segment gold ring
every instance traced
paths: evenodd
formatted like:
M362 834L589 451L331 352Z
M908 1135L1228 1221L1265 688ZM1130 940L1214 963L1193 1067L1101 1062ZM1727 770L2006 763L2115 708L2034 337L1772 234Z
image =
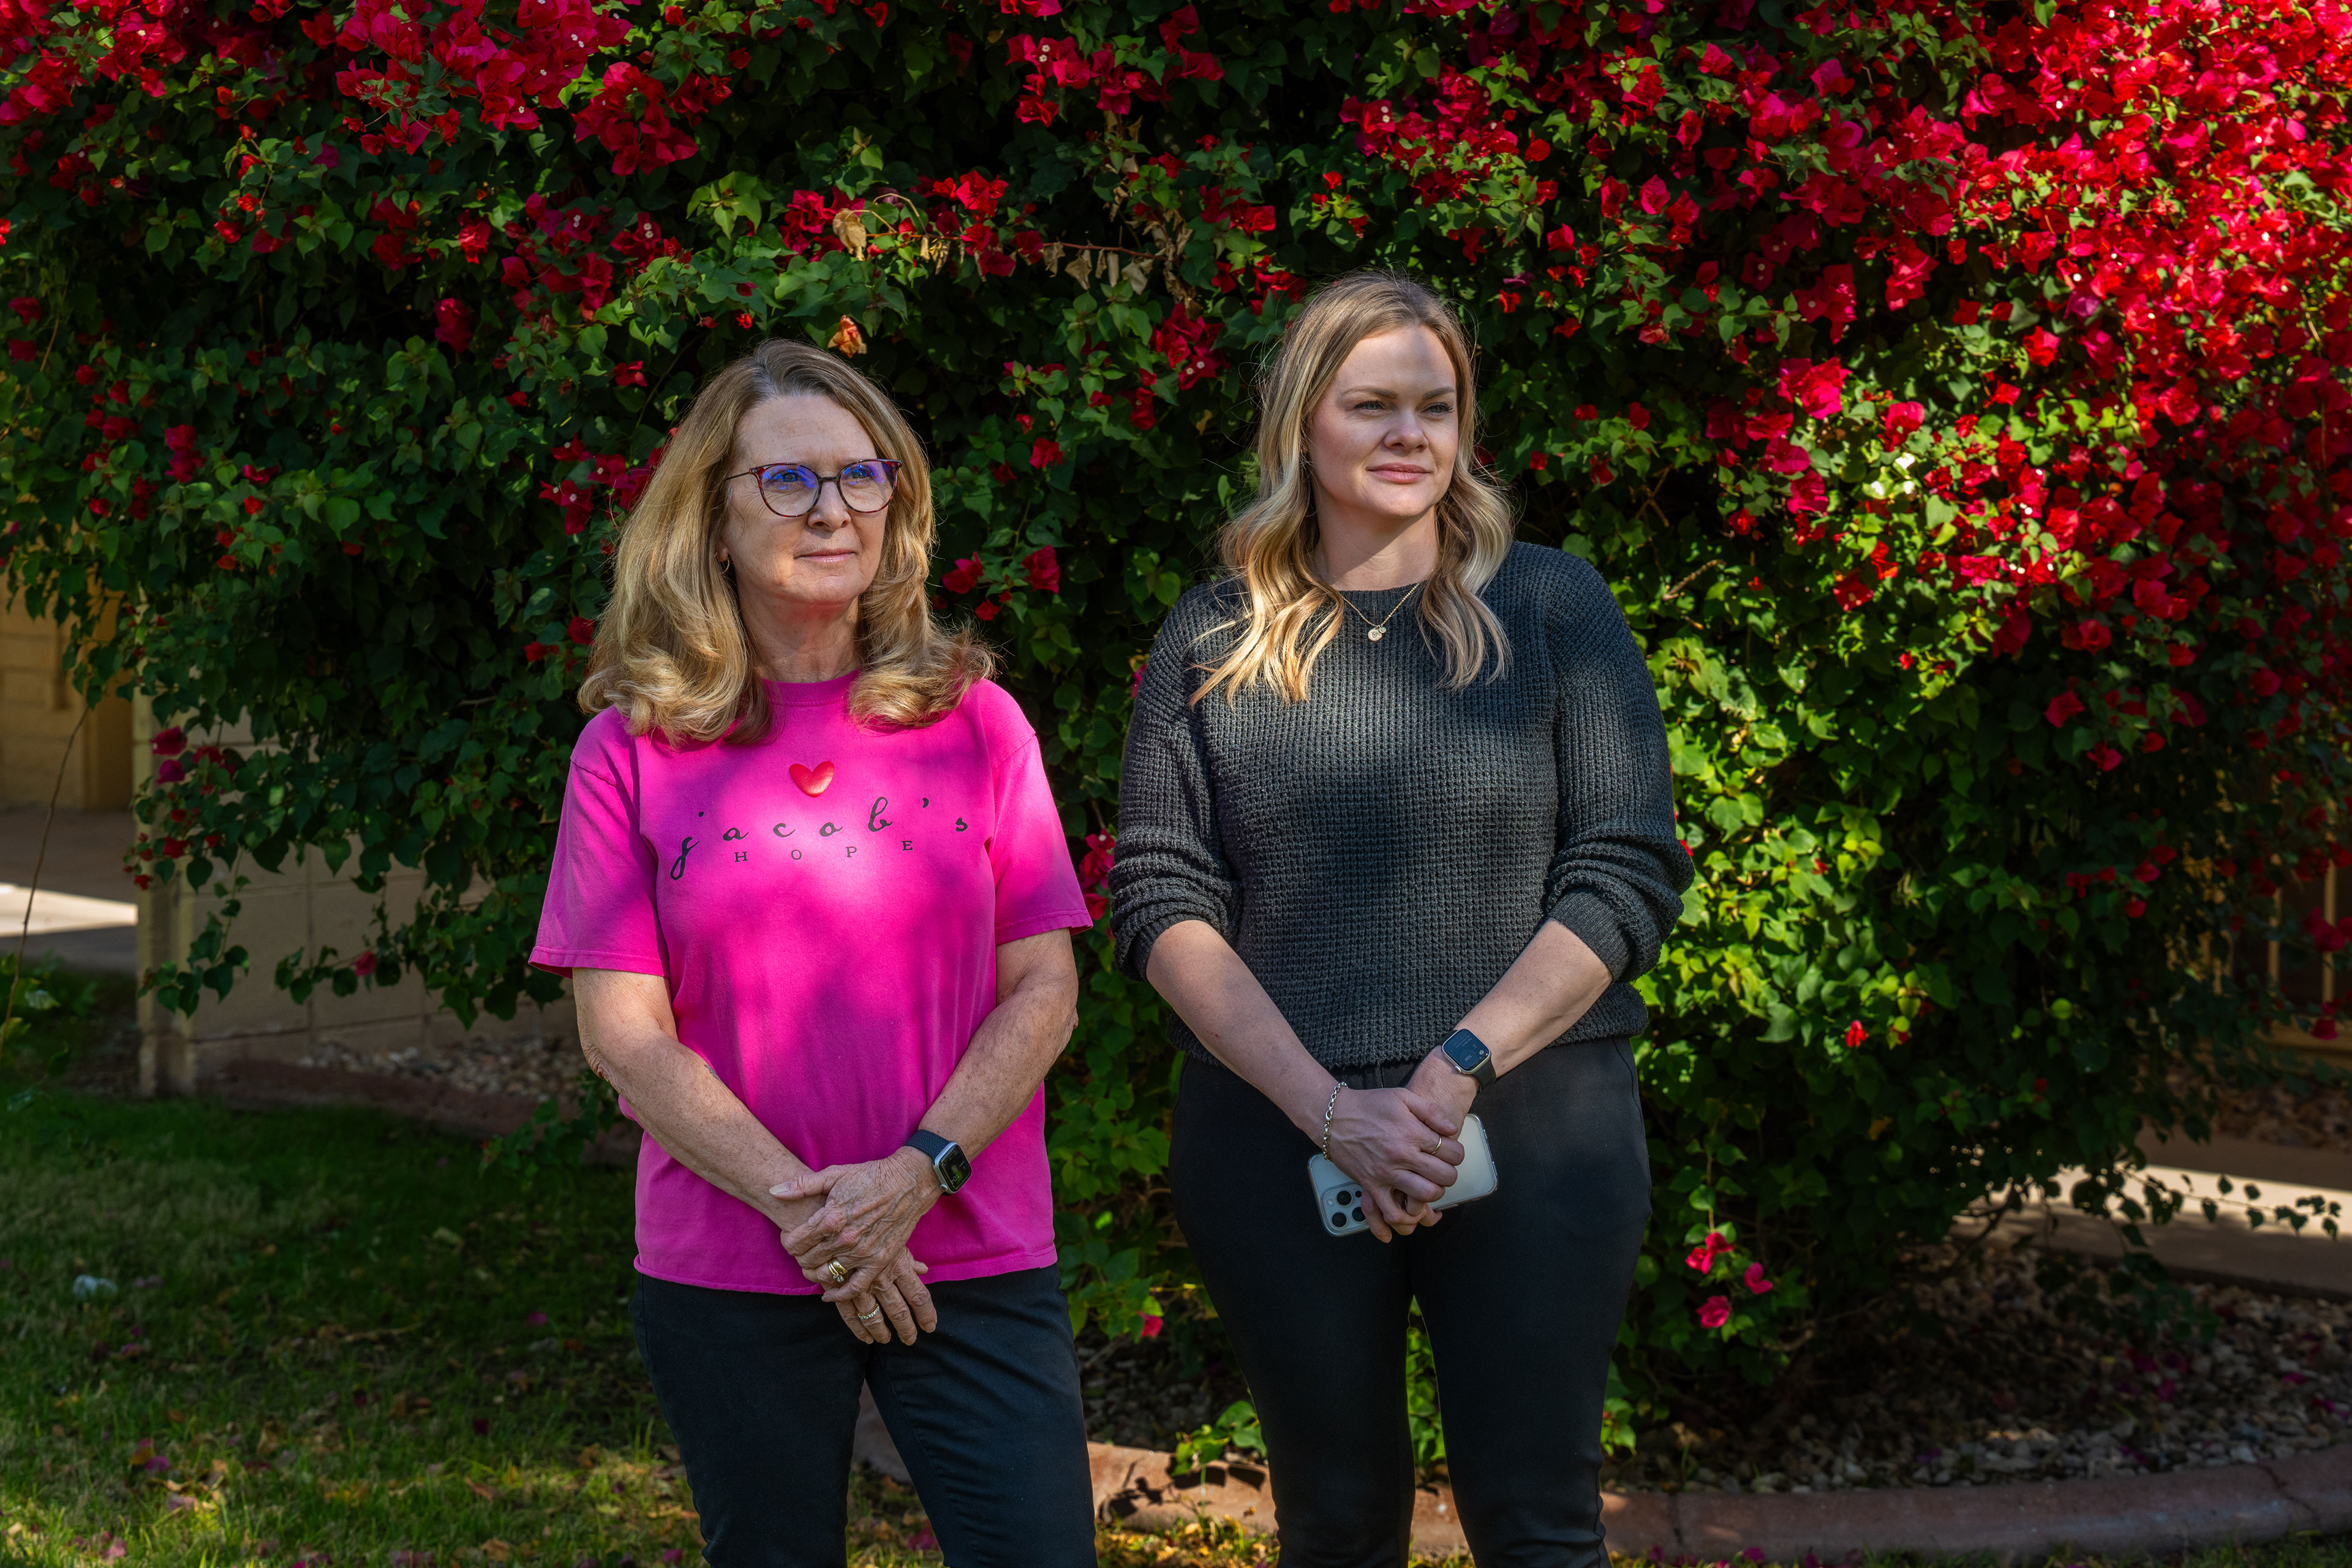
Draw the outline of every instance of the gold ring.
M875 1309L866 1314L857 1314L857 1321L862 1322L867 1321L882 1313L883 1309L877 1305Z
M836 1258L828 1263L824 1271L827 1279L836 1287L845 1283L850 1277L850 1271L840 1259Z

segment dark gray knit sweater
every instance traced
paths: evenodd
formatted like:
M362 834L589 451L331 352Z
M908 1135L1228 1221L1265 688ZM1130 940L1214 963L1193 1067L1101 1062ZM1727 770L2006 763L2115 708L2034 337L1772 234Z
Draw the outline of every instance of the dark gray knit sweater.
M1234 581L1194 587L1166 617L1140 684L1127 746L1111 896L1118 963L1139 977L1158 935L1180 921L1201 919L1226 936L1318 1061L1336 1069L1425 1056L1494 985L1548 917L1577 933L1617 980L1563 1040L1638 1033L1647 1015L1629 980L1654 965L1693 870L1676 835L1666 741L1651 676L1605 582L1586 562L1547 548L1518 542L1483 595L1511 639L1509 673L1446 692L1441 651L1421 629L1418 599L1373 643L1354 616L1313 667L1307 701L1288 704L1265 689L1189 702L1243 603ZM1349 595L1376 622L1410 589ZM1171 1037L1195 1057L1207 1052L1179 1020Z

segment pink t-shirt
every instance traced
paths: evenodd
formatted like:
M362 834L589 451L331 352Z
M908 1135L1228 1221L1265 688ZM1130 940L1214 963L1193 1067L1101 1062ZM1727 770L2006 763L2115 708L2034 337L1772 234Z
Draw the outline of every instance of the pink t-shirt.
M991 682L975 684L954 712L926 729L861 730L847 712L853 676L822 683L767 685L777 722L762 743L673 748L654 735L632 736L618 710L599 712L576 744L533 963L550 969L598 968L660 975L667 981L679 1037L783 1144L812 1168L883 1158L918 1127L997 1001L997 946L1039 933L1090 924L1031 727L1010 695ZM649 1135L643 1141L636 1186L637 1268L655 1278L719 1289L814 1295L763 1215L697 1176ZM973 1162L971 1181L918 1224L908 1246L936 1281L988 1276L1055 1262L1041 1092Z

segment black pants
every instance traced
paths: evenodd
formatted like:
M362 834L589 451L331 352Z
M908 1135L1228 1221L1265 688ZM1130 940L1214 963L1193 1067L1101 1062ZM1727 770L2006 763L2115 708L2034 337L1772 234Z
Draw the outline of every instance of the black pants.
M1646 1149L1629 1043L1620 1039L1561 1046L1539 1053L1476 1097L1499 1176L1497 1191L1386 1246L1366 1232L1336 1238L1322 1228L1305 1165L1315 1148L1266 1098L1223 1066L1187 1059L1177 1108L1171 1164L1177 1217L1243 1365L1266 1442L1284 1568L1400 1568L1406 1563L1414 1489L1405 1398L1407 1304L1418 1301L1434 1352L1450 1477L1461 1523L1480 1568L1608 1568L1600 1520L1600 1433L1609 1360L1626 1302L1648 1208ZM1399 1086L1411 1075L1412 1064L1345 1075L1357 1088Z
M678 1441L706 1539L705 1560L722 1568L837 1568L845 1562L846 1488L861 1380L868 1384L952 1568L1094 1568L1094 1509L1077 1373L1066 1303L1053 1268L930 1285L940 1325L912 1345L872 1345L853 1338L834 1307L817 1298L712 1289L641 1277L632 1310L637 1339L663 1412Z

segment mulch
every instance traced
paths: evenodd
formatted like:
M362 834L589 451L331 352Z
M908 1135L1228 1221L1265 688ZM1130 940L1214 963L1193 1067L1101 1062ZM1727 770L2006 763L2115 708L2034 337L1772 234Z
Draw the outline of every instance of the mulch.
M2218 1282L2168 1284L2143 1292L2116 1288L2122 1277L2090 1260L2027 1247L1974 1251L1945 1245L1907 1258L1910 1289L1805 1354L1767 1401L1728 1391L1721 1400L1643 1433L1635 1456L1604 1469L1604 1485L1643 1490L1799 1493L1897 1487L1943 1487L2158 1473L2279 1460L2352 1439L2352 1305Z

